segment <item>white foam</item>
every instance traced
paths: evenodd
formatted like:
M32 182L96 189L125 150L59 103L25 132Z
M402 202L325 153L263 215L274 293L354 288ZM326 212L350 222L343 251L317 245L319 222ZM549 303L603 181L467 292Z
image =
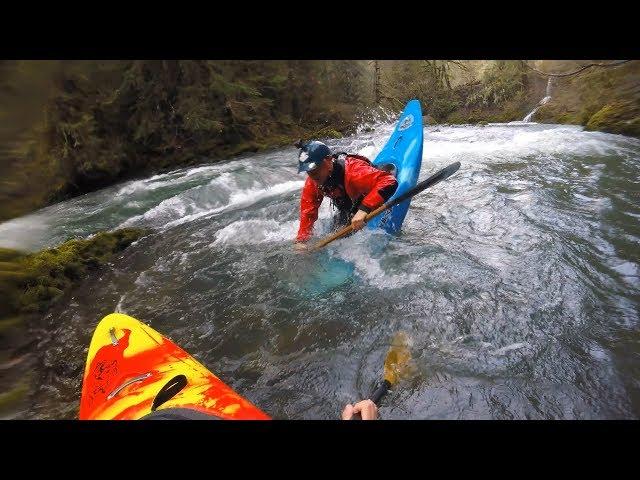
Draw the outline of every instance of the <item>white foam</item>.
M126 294L122 294L124 295L121 295L119 300L115 308L114 307L114 312L119 313L125 313L126 315L126 311L123 308L123 303L126 297Z
M640 277L640 270L638 266L635 262L627 261L621 261L616 265L611 267L623 276L630 277Z
M231 197L228 204L189 215L187 215L179 219L167 223L165 227L169 228L189 222L193 221L197 219L239 207L244 207L265 199L298 190L303 186L304 182L300 181L290 181L265 188L254 188L234 193Z
M212 166L206 166L196 167L189 170L185 173L185 177L187 177L202 173L206 173L219 171L221 169L221 165L216 165Z
M198 185L164 200L154 207L142 214L130 218L121 224L119 228L137 224L150 224L156 227L161 227L192 214L209 210L220 205L230 194L234 190L238 188L231 173L224 173L210 181L208 185Z
M175 179L171 179L163 181L153 181L153 176L151 179L139 180L131 182L126 184L117 191L114 196L116 197L123 196L129 196L137 192L142 192L151 191L167 186L175 184Z
M154 207L143 214L132 217L121 224L118 228L122 228L141 223L148 224L154 224L161 223L164 218L165 222L167 218L174 218L184 216L187 210L187 205L181 194L164 200Z
M376 158L375 157L379 151L379 149L374 145L368 145L358 150L358 154L366 157L370 159Z
M580 126L567 126L548 128L539 125L531 128L523 128L519 124L512 128L504 124L497 124L493 126L478 127L468 126L464 128L444 127L438 132L429 132L425 133L424 156L430 160L443 160L464 159L478 161L507 158L512 161L532 156L559 155L605 155L609 153L624 154L627 149L612 142L609 134L598 134L598 132L584 132Z
M242 220L231 223L216 233L216 240L209 246L232 245L244 245L277 242L291 241L295 236L299 221L280 222L273 220L250 219L252 220Z
M217 173L222 173L211 181L229 174L226 170L230 169L228 164L214 165L196 167L186 171L180 170L164 174L156 175L146 179L129 182L123 185L114 196L129 196L136 193L156 190L163 187L180 185L182 183L190 182L192 185L194 181L194 176L204 177L203 180L206 180L207 176L211 176Z
M520 342L518 343L514 343L504 347L498 349L491 352L495 355L503 355L508 352L511 351L520 349L528 345L528 343L524 342Z
M395 274L390 274L386 273L380 264L380 260L371 256L371 251L366 245L370 243L373 245L381 241L385 241L386 234L381 232L373 232L365 230L346 240L348 244L343 240L337 242L335 253L337 257L354 264L356 274L370 285L381 289L398 288L417 283L420 281L420 275L411 273Z
M10 220L0 224L0 246L13 249L22 250L34 250L40 247L37 240L44 237L51 227L48 221L49 217L45 215L32 214L27 216Z

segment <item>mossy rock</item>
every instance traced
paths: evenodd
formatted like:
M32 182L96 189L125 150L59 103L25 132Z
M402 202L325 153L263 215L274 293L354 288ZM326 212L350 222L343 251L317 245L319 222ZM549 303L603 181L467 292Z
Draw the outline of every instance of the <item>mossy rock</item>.
M63 292L62 290L54 287L41 285L37 285L29 288L22 294L21 301L22 311L29 312L43 311L49 304L51 302L55 301Z
M7 268L0 270L0 289L3 297L7 299L0 307L0 314L5 315L21 312L39 312L43 311L83 278L89 270L95 269L106 263L116 254L147 233L146 230L129 228L111 232L101 232L88 239L74 239L50 249L21 257L18 261L8 262Z
M585 127L586 130L594 130L640 137L640 105L633 102L615 102L606 105L590 117Z
M341 138L344 136L340 132L334 129L325 130L322 134L324 138L329 138L336 139Z

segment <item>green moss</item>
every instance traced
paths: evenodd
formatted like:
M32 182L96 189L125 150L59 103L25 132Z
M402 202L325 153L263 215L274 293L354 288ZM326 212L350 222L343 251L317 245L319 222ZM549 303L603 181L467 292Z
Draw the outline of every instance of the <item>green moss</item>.
M117 253L121 251L145 234L145 230L128 228L112 232L101 232L88 239L78 239L70 240L54 248L23 256L11 263L11 269L0 270L0 290L6 300L0 307L0 315L9 315L21 312L39 312L44 310L78 282L90 271L106 263Z
M612 133L616 133L640 137L640 104L633 102L616 102L611 104L607 104L590 117L585 127L586 130L598 130Z
M47 204L104 187L121 180L199 163L204 156L212 161L293 143L304 134L324 129L324 137L339 138L355 124L358 110L371 103L368 84L368 65L366 61L283 61L126 60L122 61L73 61L29 62L29 74L21 75L15 62L1 62L0 120L25 118L26 106L30 106L28 119L16 126L6 121L7 138L0 138L0 175L0 221L32 211Z
M637 87L640 82L640 62L632 61L619 67L591 70L586 73L558 80L552 91L552 100L537 111L535 120L539 122L584 125L587 130L597 130L640 137L640 91Z
M204 156L212 160L292 144L297 138L339 138L352 132L363 106L372 106L372 101L360 101L366 91L372 92L366 61L171 61L145 60L103 62L79 61L30 62L23 74L9 69L11 62L2 62L4 89L0 89L0 120L13 119L2 124L12 132L0 140L0 178L0 222L54 202L126 179L199 163ZM444 63L423 61L393 62L382 77L395 110L410 98L420 98L425 116L441 123L505 122L522 119L544 95L546 78L531 72L521 61L489 61L478 74L459 84L443 82ZM619 67L590 70L578 76L558 79L552 90L552 101L536 112L535 121L577 124L637 136L637 120L633 108L602 109L620 103L639 105L640 62L634 61ZM27 104L32 104L32 114L21 124L12 121L22 118ZM570 71L576 66L570 64L546 68L550 71ZM22 92L9 103L5 92ZM0 248L0 261L6 261Z
M325 131L324 131L322 135L325 138L331 138L335 139L343 137L342 133L341 133L334 129L329 129Z

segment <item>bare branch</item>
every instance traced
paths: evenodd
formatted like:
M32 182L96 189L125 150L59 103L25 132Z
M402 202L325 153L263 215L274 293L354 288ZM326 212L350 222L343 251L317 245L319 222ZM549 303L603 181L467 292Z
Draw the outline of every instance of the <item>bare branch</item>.
M447 60L448 63L451 63L466 71L468 71L468 66L459 61L453 60Z
M524 62L527 67L537 73L544 76L553 77L566 77L574 75L594 66L601 67L612 67L620 65L631 61L633 60L623 60L619 62L607 63L594 63L586 65L573 72L559 74L547 73L540 71Z

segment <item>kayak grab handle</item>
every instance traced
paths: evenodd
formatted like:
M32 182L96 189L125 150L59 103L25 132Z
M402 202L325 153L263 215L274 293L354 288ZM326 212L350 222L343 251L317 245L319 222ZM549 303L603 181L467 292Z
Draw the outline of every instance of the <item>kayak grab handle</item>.
M127 386L134 383L144 380L152 375L149 371L148 373L143 374L133 378L125 382L114 390L107 396L107 400L109 400L119 393L119 392Z
M112 345L115 346L119 345L118 344L118 340L117 337L115 333L115 329L113 326L109 331L110 336Z

